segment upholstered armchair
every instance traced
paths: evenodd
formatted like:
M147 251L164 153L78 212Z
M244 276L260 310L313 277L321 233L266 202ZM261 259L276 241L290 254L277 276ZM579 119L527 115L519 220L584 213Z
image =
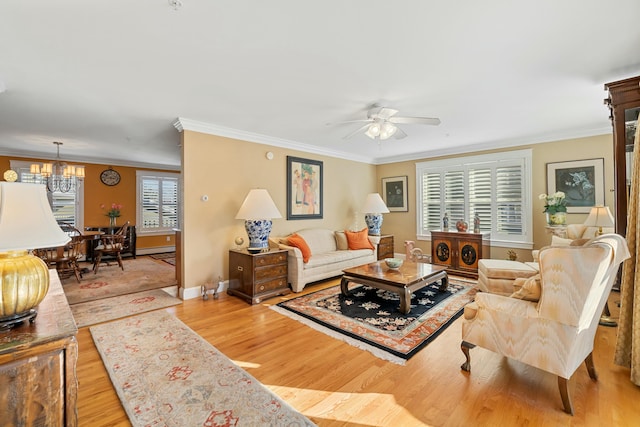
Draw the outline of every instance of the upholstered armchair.
M582 246L548 247L541 250L539 256L540 276L528 279L525 285L526 292L515 292L511 297L487 293L477 293L475 301L465 306L462 330L462 350L467 360L460 368L470 372L470 349L479 346L551 373L557 375L560 393L565 411L573 415L573 408L568 388L568 380L584 360L591 379L597 380L592 354L595 334L599 319L616 276L620 264L630 256L624 237L616 234L606 234L593 239Z

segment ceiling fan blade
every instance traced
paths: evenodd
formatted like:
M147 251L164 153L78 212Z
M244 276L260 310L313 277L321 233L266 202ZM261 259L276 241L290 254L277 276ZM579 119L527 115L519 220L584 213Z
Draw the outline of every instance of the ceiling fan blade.
M329 122L325 123L326 126L330 126L339 124L358 123L358 122L362 123L364 122L369 123L373 122L373 119L361 119L359 120L354 120L346 121L334 122L336 123Z
M393 136L396 139L402 139L406 137L407 137L407 135L401 128L397 127L396 126L396 131Z
M439 118L417 117L392 117L388 120L395 124L419 124L434 125L438 126L441 122Z
M351 133L343 137L343 139L349 139L361 132L366 130L369 126L369 123L368 123L363 126L357 129Z
M380 109L380 110L377 114L378 117L382 119L387 120L391 118L393 116L398 113L398 110L393 109L384 107Z

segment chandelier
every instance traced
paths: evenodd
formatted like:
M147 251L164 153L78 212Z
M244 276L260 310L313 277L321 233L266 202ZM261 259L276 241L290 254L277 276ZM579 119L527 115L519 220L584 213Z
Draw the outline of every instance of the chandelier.
M45 183L49 192L67 192L75 190L77 178L85 178L85 171L84 167L68 165L60 160L59 149L63 142L53 142L57 147L57 152L56 161L52 163L43 163L41 166L38 162L30 165L30 172L41 179L41 182Z
M376 119L374 122L369 125L365 133L369 138L373 139L378 138L382 140L386 140L395 134L397 130L395 124L389 121L380 119Z

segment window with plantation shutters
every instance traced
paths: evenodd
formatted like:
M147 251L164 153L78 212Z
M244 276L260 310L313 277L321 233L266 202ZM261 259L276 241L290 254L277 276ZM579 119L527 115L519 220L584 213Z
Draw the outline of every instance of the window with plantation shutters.
M480 232L491 233L491 244L499 246L502 242L506 245L528 247L532 242L531 227L531 216L524 213L530 211L531 177L531 150L519 150L505 153L438 160L416 164L416 183L418 203L418 238L429 238L430 230L441 230L443 226L442 218L446 212L449 219L449 228L454 231L456 220L466 220L469 225L469 231L473 230L473 222L476 215L480 220Z
M178 218L178 201L179 199L178 174L172 173L151 173L147 171L138 171L137 176L138 199L137 216L137 231L139 234L152 233L163 233L170 232L174 229L179 227Z

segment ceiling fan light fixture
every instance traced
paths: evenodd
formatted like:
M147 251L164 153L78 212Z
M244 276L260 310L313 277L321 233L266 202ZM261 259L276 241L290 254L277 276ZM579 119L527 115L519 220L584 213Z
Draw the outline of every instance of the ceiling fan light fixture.
M370 124L366 132L366 135L372 139L374 139L380 135L381 131L381 126L376 122Z
M383 124L379 135L380 139L385 140L389 138L395 134L397 130L397 128L393 123L386 121Z

